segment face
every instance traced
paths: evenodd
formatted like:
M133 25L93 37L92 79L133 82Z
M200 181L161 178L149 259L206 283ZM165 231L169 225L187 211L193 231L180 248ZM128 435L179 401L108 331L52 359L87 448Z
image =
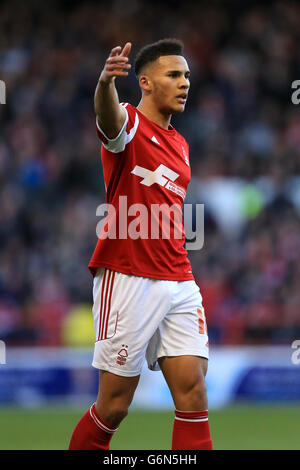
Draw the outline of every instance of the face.
M184 111L186 101L190 85L189 79L190 73L187 62L184 57L177 55L160 56L156 61L149 64L145 67L144 74L141 75L140 80L140 84L145 93L151 96L152 101L163 114L173 114L180 113Z

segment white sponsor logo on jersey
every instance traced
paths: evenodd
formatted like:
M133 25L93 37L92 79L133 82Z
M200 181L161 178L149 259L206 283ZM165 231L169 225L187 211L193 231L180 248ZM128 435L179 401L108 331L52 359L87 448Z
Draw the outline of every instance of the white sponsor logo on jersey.
M177 194L184 200L186 193L184 189L172 182L176 180L179 176L179 174L170 169L161 163L156 170L152 171L137 165L134 168L131 173L144 179L139 183L147 186L151 186L156 183Z

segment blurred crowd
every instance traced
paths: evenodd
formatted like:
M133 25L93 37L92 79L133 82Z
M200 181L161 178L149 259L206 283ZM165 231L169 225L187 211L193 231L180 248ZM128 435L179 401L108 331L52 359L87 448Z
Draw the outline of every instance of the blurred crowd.
M292 82L300 78L300 52L299 45L300 4L287 1L262 3L170 1L161 2L144 0L79 2L54 1L47 4L31 0L24 2L13 0L0 3L0 79L6 83L6 105L0 105L0 337L12 345L59 345L67 343L64 327L76 305L92 303L92 279L87 267L96 243L97 206L105 201L105 190L100 160L100 145L96 135L92 96L100 73L111 47L131 41L133 45L131 57L144 45L162 38L175 37L183 40L191 74L191 88L185 113L172 118L172 123L189 142L192 179L186 202L205 203L205 241L202 250L189 252L194 274L203 296L211 342L215 344L258 344L287 343L300 336L300 107L291 103ZM137 105L140 99L138 83L132 70L128 78L116 80L120 100Z

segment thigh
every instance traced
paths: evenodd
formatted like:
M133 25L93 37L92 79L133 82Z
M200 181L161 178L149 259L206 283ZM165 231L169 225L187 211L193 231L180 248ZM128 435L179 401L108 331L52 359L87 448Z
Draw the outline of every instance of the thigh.
M198 356L184 355L182 356L178 356L162 357L158 359L159 364L161 369L168 384L172 386L172 388L187 389L193 384L205 377L208 369L208 359Z

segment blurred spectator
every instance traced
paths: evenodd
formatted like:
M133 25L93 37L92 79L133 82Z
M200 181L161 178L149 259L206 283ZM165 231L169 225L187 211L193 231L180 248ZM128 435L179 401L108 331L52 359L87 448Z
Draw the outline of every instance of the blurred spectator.
M79 304L70 310L67 317L64 322L61 329L62 339L62 343L67 346L74 347L79 347L94 346L94 335L95 337L93 317L91 313L91 309L89 304Z

